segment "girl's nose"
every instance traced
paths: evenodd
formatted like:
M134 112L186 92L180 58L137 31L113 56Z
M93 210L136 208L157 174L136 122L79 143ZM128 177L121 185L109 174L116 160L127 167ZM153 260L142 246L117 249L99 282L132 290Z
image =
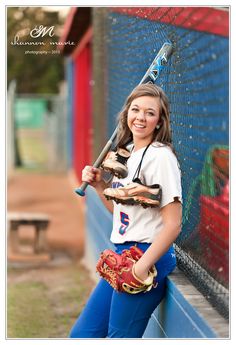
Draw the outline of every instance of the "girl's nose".
M137 115L136 118L139 120L144 121L145 120L145 116L144 111L142 111L140 110Z

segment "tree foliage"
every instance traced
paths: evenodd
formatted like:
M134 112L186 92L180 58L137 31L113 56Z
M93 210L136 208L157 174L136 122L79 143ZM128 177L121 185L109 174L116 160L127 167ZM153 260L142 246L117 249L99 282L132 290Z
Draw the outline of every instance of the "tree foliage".
M53 12L46 11L43 7L7 7L7 79L8 85L11 80L15 79L17 82L17 93L57 93L59 88L59 84L64 78L63 56L57 45L51 45L51 42L59 42L60 31L63 25L57 11ZM33 38L29 35L31 30L42 25L48 28L53 27L53 38L48 34L37 38ZM13 44L17 36L22 45ZM31 42L38 43L38 45L29 45L25 42ZM34 51L34 53L27 53L27 51ZM39 44L43 41L43 45Z

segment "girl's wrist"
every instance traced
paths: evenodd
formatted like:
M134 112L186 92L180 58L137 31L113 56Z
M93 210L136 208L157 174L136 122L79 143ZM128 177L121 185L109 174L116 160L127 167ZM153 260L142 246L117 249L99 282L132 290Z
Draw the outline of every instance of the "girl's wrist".
M102 180L100 181L96 184L95 188L98 194L103 194L104 189L106 189L108 187L106 183Z
M138 264L138 260L135 264L133 270L134 268L134 273L137 277L139 279L144 281L145 280L148 278L148 269L145 269Z

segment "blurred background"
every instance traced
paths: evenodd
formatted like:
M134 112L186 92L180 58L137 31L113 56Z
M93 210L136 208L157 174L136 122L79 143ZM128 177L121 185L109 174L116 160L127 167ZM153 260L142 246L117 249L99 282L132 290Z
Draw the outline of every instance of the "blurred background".
M50 6L46 7L7 7L7 81L8 93L7 116L8 244L8 338L66 337L96 281L95 264L101 250L110 247L111 216L102 205L92 188L86 189L86 198L79 198L73 191L81 182L81 171L86 164L91 164L97 157L116 126L116 117L129 93L139 82L164 42L172 42L174 50L170 61L156 82L166 91L170 101L173 141L181 167L184 205L183 229L175 244L179 269L227 323L229 314L229 7L60 7ZM36 321L31 324L33 314L38 316ZM149 336L155 336L150 327Z

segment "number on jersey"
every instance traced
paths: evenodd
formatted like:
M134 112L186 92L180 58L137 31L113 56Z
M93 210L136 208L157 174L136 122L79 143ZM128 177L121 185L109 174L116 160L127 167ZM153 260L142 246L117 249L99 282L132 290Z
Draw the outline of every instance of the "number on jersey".
M122 212L120 212L120 215L121 225L119 229L119 233L122 235L124 235L128 226L129 226L129 216L126 214Z

